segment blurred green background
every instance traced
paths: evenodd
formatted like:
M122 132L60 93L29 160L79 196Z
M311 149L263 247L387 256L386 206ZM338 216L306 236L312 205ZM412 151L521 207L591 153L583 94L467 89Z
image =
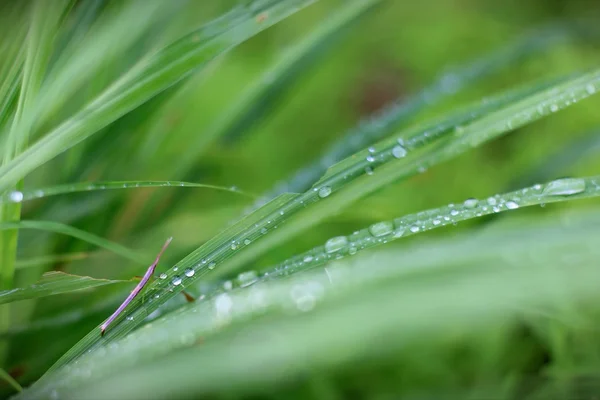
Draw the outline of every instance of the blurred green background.
M255 194L265 193L317 158L360 120L398 99L407 99L449 72L508 45L539 29L561 29L575 22L584 30L567 28L569 39L528 55L414 115L413 124L513 87L589 69L600 63L600 42L595 30L600 12L600 2L580 0L525 1L423 0L417 2L385 1L346 28L301 68L291 84L280 89L261 117L234 135L202 141L232 104L288 49L328 20L345 1L320 1L262 33L215 60L206 69L181 82L27 176L24 187L34 188L69 182L125 180L178 180L234 187ZM483 197L552 178L594 174L600 166L600 99L593 98L398 184L392 185L359 202L256 261L250 268L260 270L320 244L335 235L344 234L382 220L472 197ZM254 203L249 197L201 188L144 188L127 190L69 194L25 203L22 218L63 222L153 256L167 236L175 239L164 257L164 266L172 264L225 228ZM5 368L24 385L39 377L58 357L114 310L130 288L126 284L13 304L11 328L4 336L10 347ZM163 15L119 59L111 61L48 119L49 128L93 96L147 51L229 10L236 1L174 1L170 15ZM22 261L50 254L83 253L81 260L49 263L17 269L15 287L35 282L44 271L57 270L103 278L128 278L142 274L144 268L73 238L43 232L20 231L18 259ZM340 383L348 386L346 397L378 392L398 379L415 388L450 385L440 373L431 382L421 376L389 377L421 361L441 356L426 346L398 364L396 359L365 366L364 379L350 384L352 372L340 372ZM27 5L5 2L0 6L1 44L19 39L14 28ZM428 241L433 236L454 236L467 229L486 228L490 218L405 239L389 246L405 246L407 241ZM65 43L86 28L86 15L77 8L88 1L75 2L72 15L65 25ZM453 347L456 337L447 334L447 356L459 364L468 364L474 348ZM566 208L593 205L594 200L519 211L520 216L560 213ZM538 344L528 332L506 331L523 338L512 355L535 353ZM493 328L480 340L493 342L506 333ZM104 14L121 6L119 2L96 2ZM328 384L312 383L312 393L328 392ZM184 154L192 162L181 168ZM200 288L188 288L197 296Z

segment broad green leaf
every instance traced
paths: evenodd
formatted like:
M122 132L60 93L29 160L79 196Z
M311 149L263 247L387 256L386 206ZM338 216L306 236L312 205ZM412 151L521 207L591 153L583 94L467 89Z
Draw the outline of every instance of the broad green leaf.
M189 75L210 60L269 27L313 2L315 0L271 0L269 1L257 1L252 4L238 9L219 23L189 34L141 60L97 97L85 106L81 111L65 121L7 164L0 168L0 191L5 190L39 166L89 137L166 89ZM256 17L259 15L269 15L266 19Z
M0 304L4 304L22 300L32 299L77 291L111 284L132 282L127 280L114 280L93 278L88 276L81 276L69 274L58 271L52 271L44 274L38 282L28 287L9 289L11 290L0 291Z

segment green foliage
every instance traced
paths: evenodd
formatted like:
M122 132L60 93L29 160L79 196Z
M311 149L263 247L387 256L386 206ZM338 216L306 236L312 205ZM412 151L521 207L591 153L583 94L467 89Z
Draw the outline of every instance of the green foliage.
M600 393L598 346L598 198L600 194L597 100L600 85L595 22L555 22L552 8L543 2L500 5L507 15L487 10L485 1L477 4L431 1L413 3L384 1L246 0L240 2L150 1L34 1L0 5L0 208L0 354L3 395L21 399L257 397L276 398L588 398ZM166 237L174 241L162 257L155 276L101 336L99 327L126 297L134 276L142 275ZM515 24L514 12L537 23ZM576 19L581 13L574 1L567 7ZM188 304L180 294L184 291L196 298Z

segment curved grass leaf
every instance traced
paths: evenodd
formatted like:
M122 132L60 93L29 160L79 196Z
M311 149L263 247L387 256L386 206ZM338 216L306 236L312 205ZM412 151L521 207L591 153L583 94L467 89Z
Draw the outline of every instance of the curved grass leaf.
M72 253L43 256L33 258L25 259L18 259L15 263L15 269L21 269L40 266L45 265L59 263L64 263L74 261L82 260L90 257L91 253L81 252L76 253Z
M126 280L114 280L93 278L88 276L81 276L69 274L58 271L51 271L43 274L39 281L29 287L21 288L16 288L4 291L0 291L0 304L10 303L15 301L31 299L67 293L80 290L89 289L100 286L119 283L127 283L132 281Z
M61 185L45 188L22 191L13 191L0 196L0 203L14 203L63 194L68 194L80 192L122 189L133 188L162 187L181 187L206 188L235 193L250 197L254 196L234 187L228 187L177 181L108 181L106 182L86 182Z
M277 62L269 68L246 89L231 106L225 109L215 123L203 134L197 135L189 147L195 150L186 152L176 161L177 165L173 167L173 176L183 176L190 168L200 151L210 142L218 138L230 139L241 135L243 131L249 130L267 111L272 112L273 106L277 101L295 81L299 75L305 71L311 62L333 44L342 31L381 1L381 0L347 1L333 12L331 16L312 33L281 55Z
M230 273L234 269L347 206L356 200L390 183L415 174L423 169L447 160L466 151L472 147L539 119L594 94L596 85L600 84L600 72L593 72L536 92L497 110L492 110L486 115L468 124L459 123L458 129L452 131L453 135L433 143L433 148L398 158L396 148L399 144L394 138L375 147L376 153L366 150L366 158L354 157L359 163L365 160L372 165L378 160L376 174L370 175L363 169L352 170L352 176L340 171L324 179L323 184L301 195L289 195L281 197L235 225L187 256L165 274L145 290L150 300L135 299L128 307L128 320L118 320L109 334L101 340L96 329L92 331L62 357L50 371L64 365L86 351L123 336L137 326L144 318L182 290L184 286L193 284L217 266L220 271L214 270L213 277L220 276L215 272ZM415 143L428 141L429 131L414 134ZM268 235L276 228L278 235ZM409 138L401 136L404 141Z
M95 235L61 223L50 221L44 221L24 220L26 221L4 222L0 223L0 231L8 230L29 229L41 230L51 232L67 235L87 242L93 244L123 257L137 263L146 264L147 258L121 245Z
M52 394L78 396L102 391L102 395L131 397L147 395L161 397L193 393L198 396L226 392L233 385L255 383L271 384L282 378L279 370L283 367L288 378L311 368L353 361L364 352L401 348L417 337L438 332L440 328L465 325L468 330L490 322L498 316L516 312L524 307L598 295L595 286L599 272L595 266L598 255L598 215L594 209L566 225L555 220L527 228L517 226L468 237L448 239L407 249L392 249L387 253L372 253L370 258L351 264L345 259L337 266L295 275L286 280L258 283L251 287L230 291L212 299L191 304L104 348L81 357L76 365L67 366L25 392L23 398L43 398ZM249 319L265 314L271 317L255 324ZM461 259L454 261L444 250L461 254ZM156 378L162 383L149 389L148 382ZM227 329L234 323L244 323L243 328ZM517 261L507 262L507 252ZM208 363L212 368L197 368ZM577 253L577 258L564 256Z
M228 19L211 25L207 28L191 33L143 59L79 112L48 133L29 148L6 165L0 167L0 192L5 190L39 166L94 134L103 128L177 82L188 76L203 64L292 14L315 0L271 0L269 1L257 1L239 9L237 13L228 15ZM269 15L266 19L256 17L259 15Z
M398 130L400 126L411 118L418 112L428 106L432 105L457 92L475 81L493 73L532 53L543 50L565 39L566 31L564 27L552 26L528 35L510 46L484 56L438 78L433 84L406 100L398 100L387 106L376 114L364 119L330 147L317 161L300 170L282 184L266 195L255 205L258 206L279 193L303 191L310 187L333 165L372 143L382 139Z

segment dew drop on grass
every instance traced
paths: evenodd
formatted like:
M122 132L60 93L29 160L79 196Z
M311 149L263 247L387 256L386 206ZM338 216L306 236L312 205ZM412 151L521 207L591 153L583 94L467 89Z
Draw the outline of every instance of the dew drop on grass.
M251 244L251 240L249 239L245 239L244 242L245 245L247 245Z
M378 237L388 235L393 232L394 227L392 222L386 221L385 222L381 222L374 224L369 227L369 231L373 236Z
M313 260L313 256L311 255L306 255L305 257L304 255L303 261L306 263L311 262Z
M589 95L594 94L596 91L596 89L594 85L593 84L589 84L586 86L586 90Z
M511 201L506 202L506 207L511 210L519 208L519 206L516 202L511 200Z
M216 264L215 262L211 262L208 266L209 270L213 270L215 268Z
M12 191L9 196L11 201L16 203L20 203L23 199L23 193L19 191Z
M247 271L239 274L237 278L238 283L240 287L246 287L251 285L257 281L258 280L258 276L256 272L254 271Z
M372 155L368 155L366 158L366 161L370 162L374 162L375 160L375 159Z
M478 204L479 201L478 200L474 198L470 198L470 199L465 200L464 205L466 208L471 209L475 208Z
M228 316L233 306L233 301L229 295L224 293L217 296L214 303L217 314L222 317L224 316Z
M410 231L414 233L416 233L420 231L420 228L418 226L414 225L410 227Z
M165 273L161 273L159 276L159 278L164 280L165 279L167 278L167 274Z
M178 276L174 276L171 283L175 286L177 286L181 284L182 282L182 278Z
M223 282L223 288L227 291L231 290L233 288L233 284L231 280L230 280Z
M238 246L236 242L234 241L233 240L230 246L231 250L236 250Z
M586 188L586 184L585 180L576 178L566 178L553 181L547 184L543 191L543 195L550 196L566 196L576 194L583 192Z
M324 198L330 195L332 191L330 186L323 186L318 190L318 194L320 198Z
M195 272L194 269L190 268L187 268L185 272L185 276L190 277L194 276Z
M402 146L401 145L397 145L393 147L392 151L392 155L396 158L401 158L405 157L407 153L406 149Z
M333 253L338 251L342 249L346 246L348 245L348 239L344 236L337 236L339 237L335 237L328 240L325 245L325 249L327 253Z
M487 199L487 203L492 206L495 206L497 203L497 201L495 197L490 197Z

